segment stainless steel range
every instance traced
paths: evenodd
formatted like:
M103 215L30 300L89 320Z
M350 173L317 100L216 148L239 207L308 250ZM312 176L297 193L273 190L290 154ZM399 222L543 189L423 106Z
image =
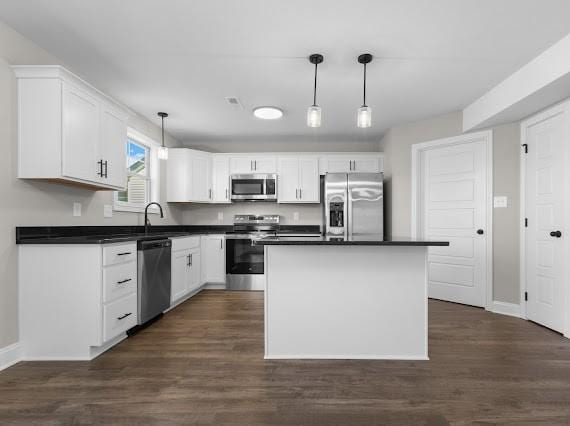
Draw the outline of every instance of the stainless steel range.
M263 246L252 246L252 240L258 238L262 238L269 235L277 235L280 228L280 217L277 215L234 215L233 232L226 234L226 260L227 282L228 289L233 290L263 290L265 285L264 251Z

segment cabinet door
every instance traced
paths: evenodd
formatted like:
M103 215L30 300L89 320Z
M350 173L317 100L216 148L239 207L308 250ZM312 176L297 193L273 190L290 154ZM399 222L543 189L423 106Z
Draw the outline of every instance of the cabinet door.
M167 183L166 187L167 191L167 202L185 202L190 201L191 197L192 179L192 175L190 172L190 161L188 153L186 149L169 149L169 154L167 162Z
M204 258L203 263L205 268L204 275L204 281L210 283L225 283L226 278L225 261L225 240L223 236L207 236L205 239L204 249L201 254Z
M352 159L348 157L328 157L326 163L326 172L331 173L347 173L351 172L351 163Z
M295 202L299 201L299 161L297 157L281 157L278 161L278 202L282 203Z
M126 123L122 115L107 106L101 107L101 127L100 156L104 163L104 176L99 179L104 184L109 185L117 188L124 189L126 185L126 151L127 129Z
M230 160L230 174L248 174L253 172L253 158L249 157L231 157Z
M253 169L254 173L277 173L277 162L275 157L257 157L253 159Z
M190 276L189 283L189 291L195 290L201 286L201 255L199 250L190 253L190 263L189 272Z
M352 172L368 173L376 173L380 172L380 157L354 157L353 161Z
M85 92L64 82L63 87L62 121L63 125L62 156L62 175L69 177L94 182L99 182L100 167L98 163L99 133L99 103Z
M188 250L183 250L172 253L171 268L171 303L179 299L189 292L190 285L190 271L189 267L190 259L189 261L190 251Z
M212 175L213 177L213 202L222 203L226 203L230 202L229 193L229 157L214 157L213 164L212 163L213 171Z
M209 184L210 180L208 177L210 171L209 164L209 159L206 157L192 157L192 200L196 201L205 202L210 201L210 186Z
M301 202L314 203L318 203L320 198L320 186L319 167L318 158L306 157L301 157L299 160L299 199Z

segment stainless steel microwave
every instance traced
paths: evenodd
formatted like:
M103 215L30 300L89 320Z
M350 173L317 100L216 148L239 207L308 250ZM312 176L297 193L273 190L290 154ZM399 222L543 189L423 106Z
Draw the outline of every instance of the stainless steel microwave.
M277 174L235 174L230 176L231 200L234 201L277 201Z

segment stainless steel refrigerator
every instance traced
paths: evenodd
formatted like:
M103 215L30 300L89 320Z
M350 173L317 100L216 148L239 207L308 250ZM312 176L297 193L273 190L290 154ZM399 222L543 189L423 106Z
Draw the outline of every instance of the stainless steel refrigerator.
M324 178L322 189L322 195L324 215L324 230L326 235L350 237L368 234L382 237L384 233L383 190L383 173L327 173Z

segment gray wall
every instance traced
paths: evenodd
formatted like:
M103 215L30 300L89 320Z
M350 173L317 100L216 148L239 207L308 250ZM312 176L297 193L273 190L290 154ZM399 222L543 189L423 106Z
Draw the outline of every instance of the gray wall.
M17 247L15 243L15 226L52 225L99 225L142 224L141 214L114 212L112 218L103 218L103 204L112 204L113 193L106 191L98 192L56 184L17 179L17 113L16 82L10 64L60 64L59 61L0 22L0 145L3 149L0 159L0 249L0 349L18 341L17 256ZM130 126L158 141L160 137L160 128L140 117L131 117L129 122ZM182 212L178 206L168 206L164 223L182 223ZM72 217L72 202L82 202L83 215L79 217ZM177 144L170 136L166 142L172 146ZM153 217L153 223L158 223L161 219ZM162 197L166 193L163 180ZM165 168L161 167L161 174L165 176Z
M493 277L494 283L493 296L494 300L513 303L519 303L519 197L519 166L520 144L519 123L514 123L493 128L494 160L493 168L494 176L493 183L495 195L508 195L509 204L507 208L493 209L493 254L494 264ZM391 231L391 236L402 237L411 236L411 146L416 143L462 134L462 117L460 112L454 112L418 122L392 128L385 135L380 144L385 156L386 202L387 229Z

